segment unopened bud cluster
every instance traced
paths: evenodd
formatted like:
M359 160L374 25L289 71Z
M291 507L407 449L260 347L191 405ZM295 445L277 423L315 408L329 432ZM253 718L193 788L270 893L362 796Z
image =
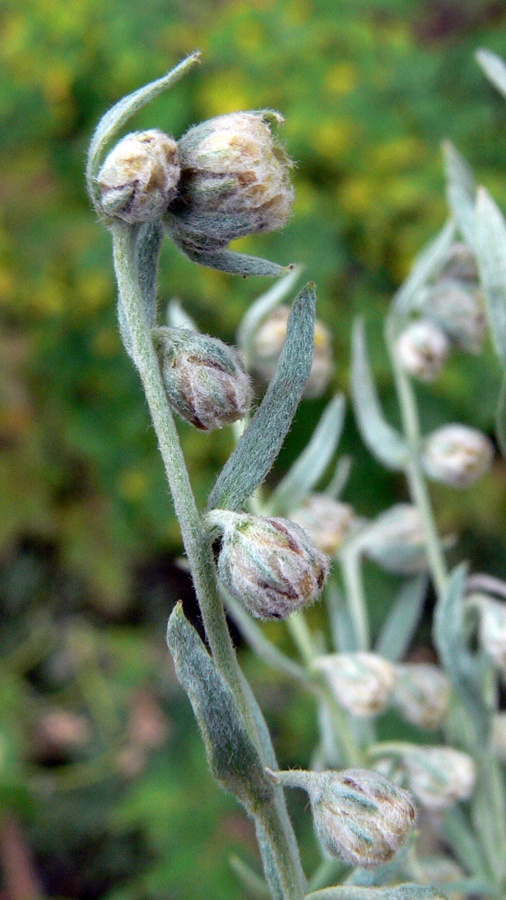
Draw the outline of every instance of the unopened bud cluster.
M352 507L347 504L336 501L323 494L312 494L307 497L302 506L290 513L291 519L303 528L309 535L317 547L332 556L338 551L353 531L356 524L356 518Z
M230 512L225 510L214 510L206 516L210 529L216 528L222 532L221 548L218 558L218 578L229 593L246 607L253 616L264 619L283 618L303 606L311 604L318 598L328 573L329 563L328 557L313 545L303 530L293 522L282 518L271 518Z
M494 449L490 440L478 430L459 424L451 424L442 427L433 432L427 439L423 459L425 469L428 475L435 480L454 487L461 488L468 487L485 474L491 466L494 453Z
M407 373L425 382L431 382L435 380L442 369L450 351L450 341L444 332L439 327L429 320L419 320L408 325L398 338L397 347L397 352L401 365Z
M275 308L260 326L254 337L252 349L252 366L255 372L267 383L271 381L274 375L279 358L285 342L290 311L289 307L283 305ZM307 399L313 399L322 395L325 391L332 375L333 365L330 331L317 319L315 325L314 347L311 371L305 388L304 395Z
M237 353L218 339L194 333L188 329L168 328L158 328L153 330L154 343L158 353L163 381L168 399L173 409L187 421L201 430L210 431L234 422L246 415L251 404L252 394L250 380Z
M395 682L392 697L392 701L402 714L405 719L421 728L436 729L440 727L447 714L450 702L451 688L448 677L436 665L428 663L406 663L395 665Z
M357 537L357 544L364 554L388 571L398 574L407 574L424 569L426 565L426 558L423 523L417 507L412 504L403 503L395 505L381 515Z
M486 317L480 295L468 285L451 279L443 279L435 285L421 292L417 304L420 311L446 334L455 348L471 353L476 354L481 351L486 335Z
M387 660L373 653L356 652L331 654L318 657L313 664L315 669L323 673L340 705L359 718L372 718L387 708L394 684L395 674L394 666Z
M408 839L416 820L416 810L409 794L379 774L365 769L358 768L335 772L311 772L297 771L276 773L273 777L283 785L302 788L308 792L314 820L315 829L324 848L331 856L337 856L350 865L367 867L380 865L389 861Z
M457 801L469 799L473 791L476 778L476 770L472 758L465 753L443 746L424 746L405 743L398 752L401 760L402 768L406 775L408 788L424 808L437 811L452 807Z

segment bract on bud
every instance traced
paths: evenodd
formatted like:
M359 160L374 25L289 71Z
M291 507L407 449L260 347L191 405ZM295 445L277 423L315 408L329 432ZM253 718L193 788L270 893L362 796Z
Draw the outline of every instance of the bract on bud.
M307 497L302 506L290 513L291 519L303 528L309 535L317 547L332 556L338 551L352 531L357 521L352 507L344 503L338 502L323 494L312 494Z
M445 332L457 348L475 354L481 351L486 335L487 325L485 312L478 292L470 290L457 281L445 279L433 286L420 292L417 302L417 307L424 316L429 318Z
M388 571L398 574L409 574L427 568L423 524L420 514L416 506L411 504L402 503L395 505L375 519L358 537L357 544L364 554Z
M442 427L433 432L427 439L423 459L424 466L428 475L435 480L454 487L461 488L468 487L485 474L490 468L495 450L490 440L478 430L459 424L451 424Z
M180 172L177 145L173 138L156 129L147 131L131 133L121 140L108 155L96 178L100 192L100 209L109 218L117 217L131 224L152 221L163 216L169 204L176 195Z
M491 599L482 599L480 603L480 621L479 632L480 642L482 646L502 672L506 674L506 603Z
M327 575L329 566L328 557L314 546L301 528L291 521L281 518L272 518L236 513L224 510L214 510L207 515L208 526L222 530L222 543L218 559L218 577L230 594L244 605L253 616L260 618L284 618L301 607L313 603L319 595Z
M180 189L168 212L167 222L174 236L187 248L206 251L224 247L234 239L250 234L277 230L285 225L295 196L289 180L290 161L282 148L274 141L271 131L272 123L282 124L283 119L277 112L264 111L240 112L219 116L191 128L178 143L181 172Z
M275 308L259 327L254 337L252 345L252 367L262 380L269 383L273 378L281 352L285 342L287 326L290 310L288 306L281 305ZM316 320L315 324L313 357L311 369L304 393L305 399L313 399L322 395L327 387L333 371L333 363L330 333L320 320Z
M451 689L448 677L435 665L428 663L407 663L395 665L395 682L392 697L393 704L400 710L405 719L422 728L435 729L440 727L447 713L450 701Z
M397 354L402 366L407 373L424 382L431 382L436 379L444 365L450 349L450 341L444 332L429 320L421 320L410 323L400 335L397 342Z
M416 820L416 811L409 793L375 772L359 768L340 771L310 772L296 771L273 773L273 779L286 786L300 787L308 792L314 819L315 829L324 848L332 856L336 856L352 866L377 866L388 862L405 843L411 832Z
M234 422L247 415L252 399L251 383L242 362L235 350L217 339L185 329L173 328L157 328L152 331L155 347L159 356L162 376L168 399L173 409L188 422L202 430L210 431Z
M441 272L441 278L447 280L461 281L473 284L477 284L479 280L478 270L475 256L468 246L464 242L456 241L450 248L447 259Z
M401 755L403 767L405 769L409 788L422 805L428 809L437 810L448 808L460 800L468 799L473 792L476 776L475 766L471 757L460 751L443 746L424 746L412 744L405 744Z
M380 713L388 706L394 684L395 672L393 665L387 660L375 654L364 652L330 654L318 657L313 664L314 668L324 674L332 691L340 704L358 718L370 718Z

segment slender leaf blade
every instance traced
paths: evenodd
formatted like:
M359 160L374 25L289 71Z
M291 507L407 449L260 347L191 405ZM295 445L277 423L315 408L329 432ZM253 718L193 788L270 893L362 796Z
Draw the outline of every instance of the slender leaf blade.
M392 305L391 311L393 315L405 315L409 313L420 289L431 279L436 277L446 261L449 250L455 237L455 221L451 218L436 237L422 252L416 259L407 279L395 295Z
M364 442L373 455L387 468L394 470L401 470L405 467L408 457L407 447L402 437L384 418L369 364L363 320L358 320L354 328L353 342L351 381L353 405L360 433Z
M421 617L427 589L427 578L422 574L406 581L401 587L382 629L377 641L375 652L379 655L394 662L401 660L407 652Z
M476 58L479 64L490 81L505 97L506 95L506 65L502 59L494 53L485 49L479 49L476 54Z
M470 247L474 247L475 241L475 203L477 187L471 167L451 142L448 140L443 143L447 184L447 197L449 206L466 242Z
M243 318L237 333L237 344L247 356L250 354L252 342L257 331L264 318L278 305L285 299L300 276L302 270L302 266L296 266L289 273L277 281L269 290L264 293L251 305Z
M314 346L315 296L314 285L310 282L297 296L293 303L287 329L286 339L275 374L256 413L221 472L209 498L208 508L223 508L234 510L242 508L257 486L262 483L277 457L297 409L310 373Z
M485 298L488 318L495 350L503 365L506 365L506 224L501 212L486 190L480 186L477 193L476 216L476 248L483 291Z

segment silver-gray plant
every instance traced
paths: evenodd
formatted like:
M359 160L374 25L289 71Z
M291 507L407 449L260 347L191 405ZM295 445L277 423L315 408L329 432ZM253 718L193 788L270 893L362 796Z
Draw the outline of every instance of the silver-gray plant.
M338 395L328 404L304 452L270 494L261 486L281 447L301 398L324 392L332 369L329 341L316 341L322 372L308 387L315 345L315 289L310 283L298 293L289 313L274 315L299 277L298 270L229 251L228 242L241 235L272 230L285 224L293 198L287 157L270 132L282 117L269 111L233 113L197 126L179 141L156 130L128 135L107 155L108 146L133 113L184 75L197 60L195 53L164 77L122 100L102 118L90 146L87 174L89 196L113 238L120 333L140 376L159 443L206 632L210 654L178 604L170 618L167 637L178 677L191 700L214 778L240 801L255 822L264 877L236 858L232 865L248 896L280 900L435 900L445 892L497 900L506 896L505 727L497 705L499 677L504 676L506 585L485 575L470 575L464 563L449 571L431 505L426 476L463 488L485 473L493 459L487 438L460 425L445 426L426 438L421 435L413 378L434 382L452 349L479 353L488 321L499 359L506 370L506 224L490 196L476 186L470 169L452 144L445 145L451 218L445 228L418 260L391 304L386 331L403 431L385 420L369 365L364 325L358 321L353 338L352 392L355 415L364 442L381 464L405 475L412 502L394 505L370 523L340 500L351 464L342 457L324 489L318 487L334 456L344 423L344 398ZM234 274L282 277L249 308L238 331L238 352L202 334L176 303L169 306L168 327L157 323L157 268L164 233L195 262ZM255 653L316 698L318 730L312 771L280 772L265 720L239 667L224 612L231 614ZM204 511L197 510L172 411L204 431L235 422L237 445L217 479ZM321 850L321 865L306 879L282 787L308 790ZM362 574L363 557L403 578L400 590L373 645ZM403 662L421 615L430 576L437 596L433 637L441 665ZM376 717L390 706L420 731L421 743L376 740ZM335 564L323 593L332 629L326 638L310 630L303 608L320 595L328 570L327 551ZM297 648L298 659L286 656L266 637L256 618L283 618ZM254 416L248 420L251 390L246 370L263 372L268 359L270 384ZM495 85L506 95L506 66L490 53L480 52L479 61ZM497 413L499 442L506 447L505 386ZM418 806L421 841L413 832ZM423 729L436 737L429 747Z

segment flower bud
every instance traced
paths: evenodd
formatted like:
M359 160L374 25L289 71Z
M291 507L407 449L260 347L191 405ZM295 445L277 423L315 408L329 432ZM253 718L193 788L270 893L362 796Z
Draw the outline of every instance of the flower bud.
M411 504L403 503L395 505L376 518L374 522L364 530L357 540L357 544L366 556L370 558L388 571L397 574L409 574L426 568L426 558L423 525L421 517L417 507Z
M441 281L432 287L421 292L418 299L417 306L424 315L429 318L445 332L457 348L475 354L481 351L486 335L487 326L485 313L478 293L468 289L458 282L449 279Z
M181 172L180 190L168 213L167 222L174 235L187 248L207 251L224 247L231 241L245 235L276 230L285 225L295 196L289 178L290 162L283 149L275 142L271 133L271 123L282 124L283 120L279 114L269 111L231 113L204 122L191 128L178 143Z
M395 683L392 698L394 704L399 709L406 720L422 728L435 729L440 727L447 713L450 701L451 689L449 679L437 666L427 663L407 663L395 665Z
M356 518L351 506L334 500L323 494L312 494L307 497L302 506L290 513L291 519L303 528L309 535L316 546L331 556L337 552L353 530L353 527L356 523Z
M97 180L100 191L100 209L108 217L117 217L131 224L152 221L163 216L169 204L176 195L180 172L177 145L173 138L158 130L131 133L121 140L108 155L98 174Z
M314 668L324 674L334 695L342 706L358 718L370 718L384 711L389 703L394 683L395 673L393 665L387 660L375 654L364 652L330 654L319 657L313 663Z
M224 510L214 510L206 516L210 528L217 527L223 532L221 549L218 558L218 577L230 594L244 605L253 616L260 618L286 618L289 614L303 606L313 603L318 597L328 573L329 561L326 555L314 547L304 531L297 525L286 519L265 517L235 513Z
M442 427L433 432L427 439L423 461L426 472L432 479L457 488L465 488L472 484L489 470L493 459L494 451L491 441L483 434L477 430L458 424L452 424Z
M254 337L252 349L253 362L252 367L257 374L267 383L272 380L286 337L287 324L290 313L290 308L283 305L275 308L260 326ZM314 399L320 396L325 392L333 371L333 364L330 332L320 321L316 320L315 329L313 357L311 369L304 393L305 399Z
M365 769L357 768L342 771L308 772L298 771L277 773L272 777L283 785L303 788L309 794L316 832L324 848L330 855L340 857L345 863L355 866L377 866L389 861L408 839L416 820L416 810L408 792L401 789L379 774Z
M202 430L210 431L234 422L246 415L251 404L252 394L250 380L236 351L219 340L205 335L197 334L187 329L158 328L153 330L153 339L159 356L162 376L168 399L173 409L188 422Z
M480 601L480 609L481 613L479 631L480 643L499 669L506 674L506 603L488 598Z
M473 792L476 776L475 766L471 757L460 751L443 746L424 746L412 744L405 744L400 755L407 775L408 787L423 806L432 810L440 810L450 807L460 800L468 799Z
M401 334L397 343L397 353L402 366L407 373L425 382L432 382L437 378L447 358L450 348L450 343L444 332L429 320L419 320L411 323Z

